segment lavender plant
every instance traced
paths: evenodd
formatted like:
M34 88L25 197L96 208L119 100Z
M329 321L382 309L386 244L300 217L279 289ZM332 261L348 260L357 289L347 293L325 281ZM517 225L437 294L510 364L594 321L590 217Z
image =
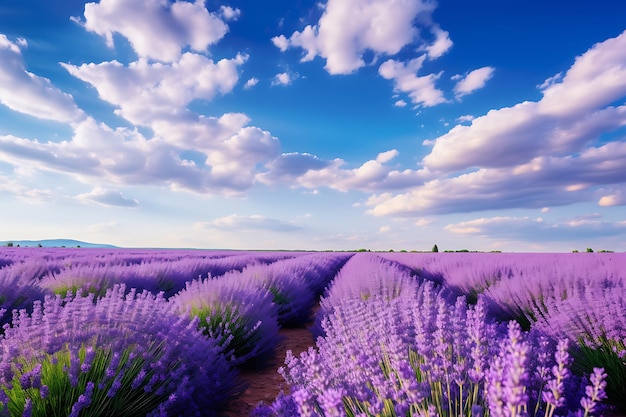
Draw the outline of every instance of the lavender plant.
M43 299L46 291L38 286L36 280L27 275L23 275L20 270L11 266L6 266L0 270L0 327L11 323L12 317L11 310L18 309L24 309L32 311L32 306L34 301Z
M534 327L555 337L566 338L574 345L574 369L579 372L590 373L597 367L602 367L606 372L608 402L617 406L622 412L626 410L626 318L623 314L626 310L626 288L604 288L596 286L591 286L564 300L557 300L553 298L546 300L546 310L534 312L538 318Z
M307 283L302 275L294 272L293 268L284 266L280 260L274 263L269 265L256 264L246 267L241 273L225 274L224 278L231 279L237 279L251 282L259 288L269 291L273 297L273 301L276 305L278 309L278 321L281 326L301 326L309 320L311 312L311 308L314 303L314 297L312 291L308 288Z
M562 370L568 367L567 350L557 350L537 333L525 334L515 321L504 326L488 320L485 303L479 299L475 306L468 307L462 297L451 305L432 283L426 282L411 295L407 292L395 298L373 295L366 300L355 298L346 301L322 322L326 335L317 339L317 346L303 353L297 358L288 353L284 366L279 371L291 386L291 399L301 416L435 416L472 416L561 415L577 408L566 410L566 405L582 400L571 390L565 390L566 382L573 382L573 376ZM586 395L597 407L602 394ZM261 406L259 412L268 413L271 408ZM598 412L599 408L588 407L589 412ZM551 392L553 397L543 397L545 392ZM603 388L600 380L598 392Z
M3 415L18 416L99 416L120 415L131 416L162 415L216 415L236 388L236 373L229 365L215 339L205 337L197 329L197 322L176 314L174 307L160 295L155 296L145 291L138 295L133 289L127 293L123 285L116 285L94 304L93 297L66 298L47 296L43 302L35 302L32 314L14 310L13 327L5 326L5 334L0 341L0 403Z
M313 332L316 336L323 335L324 331L321 324L324 318L332 314L335 309L340 307L344 300L355 298L366 300L374 294L383 294L389 298L395 298L408 291L412 293L417 286L417 282L411 275L409 269L395 262L386 260L374 253L359 253L351 257L339 271L325 292L320 301L320 307L316 314Z
M178 310L199 318L199 325L205 335L217 339L227 354L232 356L232 365L251 365L262 366L273 354L276 345L279 340L278 331L278 310L273 301L273 296L269 291L256 287L253 282L231 276L214 279L196 280L187 283L186 288L170 299Z

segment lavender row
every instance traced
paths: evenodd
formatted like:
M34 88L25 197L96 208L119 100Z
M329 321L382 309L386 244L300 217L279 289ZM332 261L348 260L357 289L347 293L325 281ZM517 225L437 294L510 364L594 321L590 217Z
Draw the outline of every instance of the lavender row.
M488 315L486 303L480 298L476 305L468 307L463 296L452 301L450 291L430 281L412 277L405 267L371 254L357 254L340 271L322 302L320 311L323 336L318 337L315 347L297 357L289 356L280 372L291 386L291 394L281 396L271 405L257 407L256 416L286 416L463 415L467 416L554 415L589 415L601 412L607 375L598 367L587 379L579 379L570 372L571 361L566 338L558 342L537 331L523 332L515 321L499 324Z
M526 327L531 327L558 338L567 338L572 345L575 358L574 368L581 372L589 372L595 367L604 367L607 373L609 401L625 411L626 405L626 254L605 253L535 254L384 254L386 258L394 259L410 267L419 274L426 277L435 277L447 287L475 298L479 293L483 296L491 312L501 319L516 319Z
M159 415L217 415L242 388L236 377L241 366L261 366L270 358L279 339L278 328L284 325L302 325L309 317L311 304L352 254L301 254L270 263L248 263L239 270L232 270L221 276L208 275L187 281L184 288L168 299L162 289L157 293L128 287L130 281L112 273L162 265L166 262L92 262L91 268L75 263L62 269L77 271L85 277L91 269L91 284L105 282L96 278L103 272L114 278L87 297L82 285L67 291L65 296L48 291L33 302L30 309L13 310L0 338L0 415L126 415L130 416ZM185 269L183 260L170 260L168 273L182 276L194 267ZM48 278L29 280L30 289L41 288ZM219 262L236 259L239 254L210 260ZM267 259L268 254L256 253L252 257Z
M311 254L277 262L267 265L259 264L249 265L241 271L233 271L213 279L200 279L189 282L184 290L170 299L178 307L179 311L188 311L190 315L199 317L205 334L217 336L237 366L263 366L272 355L278 340L278 328L288 326L303 326L308 322L313 304L317 302L316 289L326 285L346 261L350 258L351 254Z
M4 334L0 340L0 414L15 416L93 416L116 415L136 416L199 415L214 416L239 389L236 380L237 371L228 363L217 340L201 334L197 328L197 321L176 313L174 306L162 297L145 291L139 294L126 290L123 285L116 285L101 298L46 296L43 302L36 301L31 315L23 311L14 311L12 326L5 325Z
M9 248L1 248L0 255L4 266L0 268L0 307L8 312L0 316L0 325L10 321L10 311L14 309L30 308L34 300L42 300L45 294L56 294L65 295L68 291L75 293L80 289L84 294L93 293L101 296L115 284L125 284L127 289L146 290L154 293L163 292L167 298L184 288L186 282L202 277L222 275L228 271L241 270L250 264L266 264L304 254L284 252L190 251L83 249Z

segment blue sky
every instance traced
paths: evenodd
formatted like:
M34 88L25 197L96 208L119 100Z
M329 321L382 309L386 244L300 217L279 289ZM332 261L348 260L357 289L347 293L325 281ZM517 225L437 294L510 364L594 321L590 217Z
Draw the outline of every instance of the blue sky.
M0 211L0 240L67 238L132 247L179 247L261 249L321 249L427 250L431 248L517 251L626 250L626 2L616 1L571 1L479 2L408 0L248 1L121 0L79 1L5 0L0 6Z

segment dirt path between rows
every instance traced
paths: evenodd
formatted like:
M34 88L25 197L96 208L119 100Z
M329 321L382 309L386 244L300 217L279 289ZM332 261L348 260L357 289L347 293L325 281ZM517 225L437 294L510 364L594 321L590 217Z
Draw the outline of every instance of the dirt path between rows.
M248 387L241 396L233 400L224 414L224 417L248 417L251 411L261 402L272 403L281 390L288 392L288 386L282 377L277 371L279 367L283 366L287 350L291 350L296 356L302 352L307 350L310 346L314 346L314 340L311 331L307 328L288 328L279 330L279 335L285 338L276 346L275 356L270 366L260 370L245 370L241 372L240 378L248 384Z

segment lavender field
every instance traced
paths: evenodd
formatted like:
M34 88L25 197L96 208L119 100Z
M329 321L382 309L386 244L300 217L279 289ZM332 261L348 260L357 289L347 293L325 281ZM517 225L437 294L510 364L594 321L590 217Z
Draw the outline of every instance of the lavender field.
M19 248L0 248L0 416L221 416L245 389L240 373L250 369L263 369L271 364L282 328L308 327L315 337L315 345L298 356L288 353L278 371L290 388L271 401L257 405L252 416L581 416L626 414L626 254L606 253L536 254L475 253L383 253Z

